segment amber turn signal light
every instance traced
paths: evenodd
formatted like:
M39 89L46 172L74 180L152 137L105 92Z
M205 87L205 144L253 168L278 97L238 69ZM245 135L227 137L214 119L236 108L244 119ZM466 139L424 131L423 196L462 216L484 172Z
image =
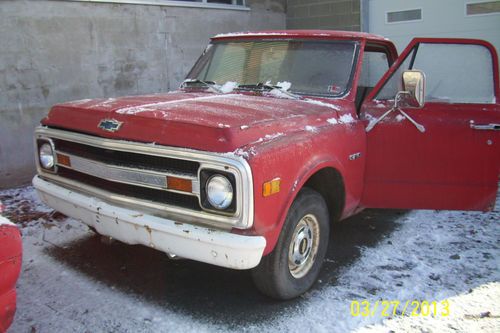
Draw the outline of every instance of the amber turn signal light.
M71 161L69 156L63 154L57 153L56 152L57 160L57 164L62 165L67 167L71 167Z
M272 180L264 183L263 186L263 196L266 197L267 197L280 191L280 184L281 180L280 178L276 178Z
M167 176L167 188L173 190L192 193L192 181L188 179L185 179L171 176Z

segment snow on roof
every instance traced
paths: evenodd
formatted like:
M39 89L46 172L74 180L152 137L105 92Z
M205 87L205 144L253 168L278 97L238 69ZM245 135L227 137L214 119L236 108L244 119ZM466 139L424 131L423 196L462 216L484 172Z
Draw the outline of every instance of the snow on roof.
M269 31L248 31L244 32L222 33L211 38L214 39L240 37L250 37L254 36L259 37L263 37L267 36L272 37L306 37L317 37L340 38L370 39L375 40L389 40L379 35L361 32L330 30L271 30Z

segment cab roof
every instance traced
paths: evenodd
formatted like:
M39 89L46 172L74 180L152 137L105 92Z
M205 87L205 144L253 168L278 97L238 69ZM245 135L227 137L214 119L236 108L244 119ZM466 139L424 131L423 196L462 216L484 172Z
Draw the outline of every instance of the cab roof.
M361 32L330 30L271 30L267 31L253 31L219 34L213 37L212 40L239 38L264 38L268 37L277 38L314 38L337 39L354 39L359 40L363 39L373 41L388 41L388 39L378 35Z

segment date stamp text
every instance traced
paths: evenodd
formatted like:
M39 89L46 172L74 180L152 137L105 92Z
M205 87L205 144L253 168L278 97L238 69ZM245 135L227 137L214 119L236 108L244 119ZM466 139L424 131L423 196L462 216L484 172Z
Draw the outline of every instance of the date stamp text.
M371 317L380 316L385 317L404 316L406 315L415 317L419 316L424 317L432 316L433 317L446 317L450 315L450 304L448 300L438 301L427 301L409 300L405 301L393 300L380 300L373 302L366 300L352 300L350 306L350 314L354 317Z

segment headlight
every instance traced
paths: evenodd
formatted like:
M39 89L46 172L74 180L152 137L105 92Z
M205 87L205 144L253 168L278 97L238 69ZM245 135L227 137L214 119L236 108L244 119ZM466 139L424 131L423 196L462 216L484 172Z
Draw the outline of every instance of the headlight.
M231 204L233 200L233 187L230 181L225 177L221 175L215 174L208 179L206 187L206 193L208 202L215 208L222 210L228 208Z
M39 148L39 158L41 166L45 169L49 169L49 170L54 168L54 156L52 146L48 143L43 143Z

